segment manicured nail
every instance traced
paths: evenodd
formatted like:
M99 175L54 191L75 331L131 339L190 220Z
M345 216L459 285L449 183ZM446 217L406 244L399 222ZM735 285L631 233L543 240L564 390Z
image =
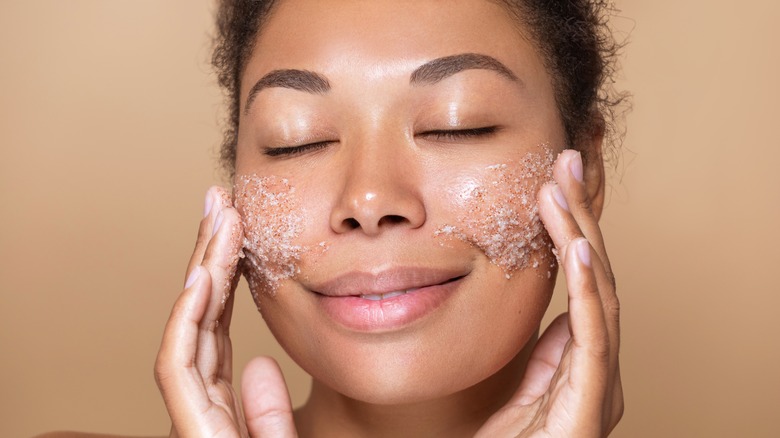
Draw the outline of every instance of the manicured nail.
M581 183L583 182L583 168L582 157L580 152L576 152L575 156L571 158L569 165L571 173L576 180Z
M223 220L223 215L221 210L217 215L213 228L212 235L212 237L216 234Z
M214 200L210 189L206 194L205 200L204 213L204 217L208 216L213 206L213 204Z
M567 202L559 186L557 184L552 187L552 193L555 200L564 210L569 211L569 207Z
M577 242L577 246L576 250L577 250L578 257L583 264L588 267L591 267L590 249L590 245L586 239L582 239Z
M201 268L200 266L196 266L195 268L190 274L187 279L185 283L185 289L191 287L198 278L201 272Z

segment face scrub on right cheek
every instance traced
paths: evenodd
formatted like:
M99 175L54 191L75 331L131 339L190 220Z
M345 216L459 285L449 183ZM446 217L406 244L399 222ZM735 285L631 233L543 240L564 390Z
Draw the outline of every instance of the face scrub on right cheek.
M287 179L274 176L260 176L253 174L236 176L234 183L234 204L242 218L245 237L243 246L248 266L245 271L255 302L259 303L259 292L265 292L273 295L276 291L279 282L292 277L298 273L299 269L298 265L304 248L295 242L302 232L303 222L295 191Z
M549 259L550 270L556 265L550 255L552 244L538 214L537 194L542 185L551 180L554 160L552 149L544 147L542 152L530 152L519 162L508 164L497 164L486 168L483 180L467 185L458 195L461 201L457 222L439 227L434 236L450 236L475 246L485 253L489 260L502 269L508 279L518 270L530 267L538 268ZM546 276L552 276L549 269Z

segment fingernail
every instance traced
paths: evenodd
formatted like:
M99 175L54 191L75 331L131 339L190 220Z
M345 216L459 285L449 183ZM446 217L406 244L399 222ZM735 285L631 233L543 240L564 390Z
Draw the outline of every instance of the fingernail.
M571 159L569 164L570 170L573 176L578 182L583 183L583 165L581 153L577 152L575 156Z
M563 194L559 186L557 184L552 187L552 193L555 200L557 204L565 210L569 212L569 207Z
M185 289L186 289L193 285L196 280L197 280L199 276L201 271L201 267L200 266L196 266L195 268L190 274L187 279L185 283Z
M205 200L204 213L204 217L208 216L213 206L213 204L214 200L210 189L206 194Z
M591 266L590 249L590 245L586 239L582 239L576 243L578 245L576 249L580 260L585 266L589 267Z
M213 228L212 235L212 237L216 234L223 220L223 215L221 210L217 215Z

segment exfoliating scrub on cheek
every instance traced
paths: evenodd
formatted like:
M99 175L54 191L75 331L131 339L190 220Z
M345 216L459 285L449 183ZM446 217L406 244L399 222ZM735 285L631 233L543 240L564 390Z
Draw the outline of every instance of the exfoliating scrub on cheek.
M287 179L274 176L260 176L253 174L236 176L234 183L234 204L242 218L245 235L243 245L246 258L244 270L255 302L259 304L258 295L261 291L274 295L280 281L291 278L299 272L298 263L306 247L295 242L303 230L303 219L295 189Z
M433 235L439 238L455 238L470 244L484 252L491 262L501 268L508 279L517 271L528 267L548 269L546 274L549 279L556 260L551 256L553 245L538 214L537 194L542 185L552 180L552 172L554 160L553 151L545 145L540 152L530 152L517 162L500 163L486 167L478 179L471 179L456 190L458 211L456 222L439 227Z

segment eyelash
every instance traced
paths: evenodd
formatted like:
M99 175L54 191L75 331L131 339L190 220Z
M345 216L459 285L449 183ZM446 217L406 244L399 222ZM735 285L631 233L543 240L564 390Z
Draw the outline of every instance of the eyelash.
M267 148L264 153L270 157L274 157L285 156L285 157L298 155L307 152L322 149L334 141L319 141L321 142L310 143L297 146Z
M498 126L489 126L485 127L455 130L433 130L424 132L419 135L428 137L432 137L436 140L460 140L483 136L487 136L493 134L498 130ZM264 153L270 157L278 157L282 156L289 157L324 148L334 141L322 141L320 142L310 143L297 146L267 148Z
M420 135L428 137L432 137L436 140L460 140L491 135L498 131L498 126L487 126L487 127L453 130L435 130L423 132Z

